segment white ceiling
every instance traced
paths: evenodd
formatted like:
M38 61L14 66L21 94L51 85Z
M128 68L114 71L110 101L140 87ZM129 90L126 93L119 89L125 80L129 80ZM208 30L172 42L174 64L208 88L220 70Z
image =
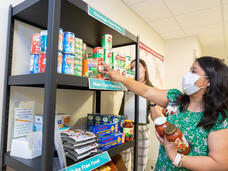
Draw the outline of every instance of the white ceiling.
M121 0L130 8L145 21L165 40L170 39L182 38L192 36L197 36L200 40L203 52L203 55L211 55L219 57L228 60L228 0Z

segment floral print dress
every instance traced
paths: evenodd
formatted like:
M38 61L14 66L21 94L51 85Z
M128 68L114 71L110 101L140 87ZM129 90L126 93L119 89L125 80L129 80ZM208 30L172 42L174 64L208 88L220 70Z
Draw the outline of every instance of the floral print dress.
M180 112L179 107L180 106L175 106L175 102L177 101L179 97L183 95L182 92L176 89L170 89L167 96L169 103L166 109L167 119L168 122L175 125L180 128L180 129L185 136L186 140L189 142L190 146L190 153L187 155L194 156L208 156L208 136L211 131L214 131L222 129L228 128L228 116L221 124L222 116L223 115L219 115L218 121L216 123L210 131L207 131L202 128L197 126L203 116L203 112L192 112L188 111ZM155 171L186 171L190 169L183 168L179 168L173 165L169 158L168 157L165 150L163 146L160 146L158 159L155 167Z

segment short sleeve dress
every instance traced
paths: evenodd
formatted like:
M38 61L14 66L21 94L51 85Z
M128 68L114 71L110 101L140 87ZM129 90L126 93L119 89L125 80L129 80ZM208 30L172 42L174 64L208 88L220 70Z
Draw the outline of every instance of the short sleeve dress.
M197 126L203 116L203 112L192 112L188 111L180 112L180 110L179 106L177 106L175 102L183 95L182 92L176 89L170 89L168 92L167 97L169 101L169 103L166 109L167 117L167 121L172 124L174 124L178 127L179 127L182 132L185 136L186 140L189 142L190 146L190 153L187 155L194 156L208 156L208 136L211 131L214 131L222 129L228 128L228 117L222 122L221 123L222 117L220 114L218 120L211 130L207 131L202 128ZM174 166L168 157L165 150L163 146L160 146L158 159L155 167L155 171L186 171L190 169L183 168L179 168Z

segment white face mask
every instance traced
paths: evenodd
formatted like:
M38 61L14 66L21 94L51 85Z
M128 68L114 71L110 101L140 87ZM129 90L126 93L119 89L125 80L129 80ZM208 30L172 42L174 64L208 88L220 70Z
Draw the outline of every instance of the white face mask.
M191 95L199 91L200 89L199 87L195 85L196 81L200 79L200 76L191 72L189 72L185 74L182 81L182 88L187 95Z

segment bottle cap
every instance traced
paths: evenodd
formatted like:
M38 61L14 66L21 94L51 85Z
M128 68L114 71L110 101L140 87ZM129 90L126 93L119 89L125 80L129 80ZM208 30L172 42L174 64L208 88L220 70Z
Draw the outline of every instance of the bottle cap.
M160 125L165 124L167 120L166 117L159 117L154 120L155 125Z
M176 131L177 127L173 124L169 124L164 130L165 134L171 135L172 134Z
M126 122L132 122L132 120L123 120Z

